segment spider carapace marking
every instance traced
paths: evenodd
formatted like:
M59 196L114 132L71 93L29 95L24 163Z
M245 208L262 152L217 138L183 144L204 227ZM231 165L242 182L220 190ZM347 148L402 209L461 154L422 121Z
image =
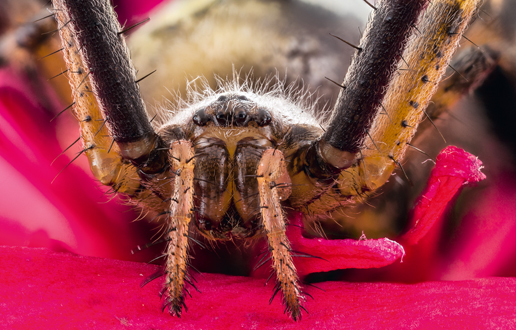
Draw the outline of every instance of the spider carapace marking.
M190 99L154 121L148 119L123 35L110 6L104 1L55 0L55 11L74 98L73 111L81 125L81 134L92 170L100 181L127 195L163 222L164 238L169 243L166 250L164 304L171 314L180 316L185 307L186 283L195 288L188 272L190 243L201 244L188 232L194 227L208 239L220 240L243 239L266 236L269 248L263 262L270 260L277 280L274 294L282 292L287 313L295 320L300 319L303 298L286 233L286 221L282 207L287 205L304 213L306 222L328 215L333 210L361 201L385 183L396 166L401 167L401 160L418 124L426 114L424 110L436 88L469 20L478 4L476 0L386 0L377 3L343 85L331 117L325 122L313 114L315 106L306 103L303 97L294 97L279 84L271 86L240 82L238 76L227 82L221 81L216 92L205 85L203 91L190 90ZM409 59L407 74L396 70L400 58Z

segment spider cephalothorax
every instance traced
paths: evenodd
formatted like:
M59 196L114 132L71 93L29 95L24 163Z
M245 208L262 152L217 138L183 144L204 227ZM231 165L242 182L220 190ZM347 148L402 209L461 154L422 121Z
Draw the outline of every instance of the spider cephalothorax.
M297 110L302 117L301 110L292 103L288 113L277 108L288 104L288 102L271 102L275 97L240 92L218 94L198 104L191 105L188 109L184 109L177 114L180 118L172 117L169 123L165 123L158 131L167 144L180 139L192 141L195 153L194 186L194 211L197 228L210 239L225 239L253 237L261 232L260 202L256 174L260 160L264 151L271 148L280 149L285 145L285 139L294 121L301 122L301 118L295 118L292 110ZM290 180L288 175L276 182L283 200L287 200ZM269 110L270 105L276 109ZM305 114L305 120L310 118Z
M154 208L163 209L159 214L166 223L171 223L166 232L170 233L170 241L184 239L177 235L178 227L188 228L191 219L198 231L208 239L229 240L268 236L271 250L281 262L277 265L279 278L284 278L284 288L289 308L298 308L300 294L288 242L285 235L285 223L281 203L288 200L292 191L292 176L307 176L310 171L308 163L298 162L300 153L305 158L315 139L319 138L323 131L318 125L318 121L309 113L310 109L301 100L285 96L280 85L269 89L269 93L253 93L243 88L219 92L172 112L157 131L165 145L169 145L172 152L170 169L149 181L154 193L145 203L154 204ZM175 309L182 304L182 288L168 290L168 294ZM188 259L185 242L174 246L181 246L180 251L174 251L173 255L183 254L182 259L168 266L173 268ZM165 208L167 200L171 204L170 211ZM334 173L332 180L337 180L338 172ZM176 212L182 209L183 215L179 217ZM174 313L180 314L182 310L176 309ZM237 79L232 86L239 86ZM186 219L183 223L174 219ZM169 283L175 281L173 274ZM190 183L185 183L185 175Z
M386 182L395 168L399 167L419 122L429 115L425 110L477 5L478 0L384 0L377 3L361 42L343 84L335 83L341 91L330 116L324 121L314 113L315 104L305 104L302 98L291 97L278 85L268 88L241 87L238 78L220 84L221 88L215 92L207 87L194 95L191 102L180 104L176 110L154 117L147 114L124 40L123 33L106 1L55 0L55 16L57 20L74 100L70 106L81 125L81 137L95 177L143 207L163 224L164 240L168 243L165 254L165 305L173 315L181 315L185 304L186 284L193 285L189 276L189 244L198 242L189 230L195 228L208 239L222 240L243 239L265 236L268 242L268 253L277 282L275 293L282 292L286 310L295 320L301 317L303 295L292 259L292 250L286 235L285 206L303 212L306 226L338 209L363 200ZM403 71L398 67L401 59L409 67ZM288 52L287 58L292 58L302 51ZM165 33L167 29L161 29L153 34Z

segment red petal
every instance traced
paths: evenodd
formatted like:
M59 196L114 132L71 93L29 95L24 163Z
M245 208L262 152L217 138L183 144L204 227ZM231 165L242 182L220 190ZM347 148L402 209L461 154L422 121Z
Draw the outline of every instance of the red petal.
M379 268L390 264L402 257L405 253L403 247L399 244L386 238L378 239L367 239L355 240L351 239L333 240L328 240L320 238L314 239L308 239L303 237L301 233L301 215L297 214L288 227L287 234L294 250L299 254L310 254L318 258L304 257L297 257L294 261L300 275L305 275L309 273L331 271L331 270L351 268Z
M307 256L295 258L295 263L300 274L304 274L350 268L379 268L390 264L405 254L403 247L399 244L386 238L381 239L359 240L346 239L342 240L308 239L301 236L301 215L297 215L287 232L294 249L300 254L309 254L318 258L311 258ZM410 244L415 244L427 233L444 211L449 202L461 187L469 182L477 182L483 180L486 176L481 172L482 162L472 155L454 146L449 146L442 151L437 158L436 165L433 170L426 190L417 203L409 232L402 237L403 242Z
M303 288L312 296L304 305L310 314L304 314L301 322L294 322L284 315L279 295L269 306L273 283L264 288L264 279L208 274L197 276L197 286L202 294L191 290L193 297L186 300L189 309L180 319L161 312L158 293L163 281L157 280L140 289L140 282L158 268L153 265L73 255L66 253L55 253L45 249L0 247L0 307L3 316L1 328L10 329L209 329L333 329L337 328L370 329L476 329L484 328L513 329L516 279L510 278L493 278L456 282L427 282L419 284L325 282L317 284L323 291L310 287Z
M400 240L405 244L415 244L423 237L424 237L443 213L450 200L452 199L461 187L470 182L478 182L485 179L485 175L481 172L482 167L482 163L478 158L455 146L448 146L438 155L436 164L433 170L425 191L421 196L416 204L411 222L410 229Z
M140 224L133 226L127 225L138 216L133 213L123 213L128 209L114 201L109 204L105 203L108 198L93 179L90 171L84 172L77 164L87 163L86 157L81 157L65 169L53 183L51 182L74 156L74 152L81 149L80 143L59 158L52 165L52 160L61 153L63 149L58 140L62 121L68 122L73 128L73 136L64 136L68 144L79 136L77 125L70 116L64 116L50 123L53 114L32 101L26 78L9 69L2 69L0 73L0 184L3 188L0 193L0 244L6 244L50 247L59 250L65 249L83 254L126 259L131 258L130 250L138 244L148 242L137 233ZM48 95L56 109L61 108L53 95L49 90ZM40 87L45 91L48 86L44 85Z

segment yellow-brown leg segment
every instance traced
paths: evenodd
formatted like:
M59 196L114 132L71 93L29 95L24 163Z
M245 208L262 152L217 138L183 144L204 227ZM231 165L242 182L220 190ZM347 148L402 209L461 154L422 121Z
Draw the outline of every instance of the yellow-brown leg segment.
M394 164L399 165L415 133L419 123L427 116L426 109L440 82L471 18L478 7L479 0L439 0L432 2L419 25L419 30L408 45L403 56L407 64L403 67L403 71L392 80L385 98L383 104L390 117L384 116L375 122L368 145L367 156L380 153L386 160L391 159Z
M274 294L281 290L283 294L283 299L286 306L286 312L290 314L295 321L301 318L301 308L300 299L304 299L300 291L296 270L292 260L290 245L286 235L286 226L282 208L280 202L284 197L285 192L278 188L278 184L284 184L288 179L285 160L282 153L278 150L268 149L263 154L257 171L262 219L268 240L269 248L271 252L272 265L277 277L277 283Z
M170 218L168 231L168 237L169 241L167 249L167 258L165 266L166 278L166 299L164 308L168 306L170 314L180 316L184 307L186 311L185 298L185 282L189 281L187 272L188 256L188 234L189 224L192 216L193 200L194 156L194 150L191 142L185 141L177 141L172 143L169 158L172 165L172 169L175 174L172 198L170 204Z
M429 114L425 111L441 80L471 18L478 6L479 0L433 0L420 21L403 54L404 61L400 62L400 70L390 82L387 91L386 96L378 106L378 115L370 131L360 154L360 160L340 173L337 183L330 188L315 201L305 207L307 214L322 214L335 209L340 205L345 206L353 202L362 200L386 183L395 168L399 167L403 170L401 163L419 124ZM304 190L316 190L316 185L308 186ZM303 205L303 201L294 201L294 206ZM292 181L296 186L306 182Z
M80 132L84 147L81 153L86 153L93 174L102 184L113 186L116 191L131 194L139 187L139 179L135 168L128 164L123 164L118 145L111 138L104 118L92 89L90 78L90 69L86 66L77 42L74 30L74 24L67 11L60 9L64 6L60 0L54 1L55 11L54 11L62 43L64 57L68 70L68 75L74 101L70 106L75 117L80 124Z

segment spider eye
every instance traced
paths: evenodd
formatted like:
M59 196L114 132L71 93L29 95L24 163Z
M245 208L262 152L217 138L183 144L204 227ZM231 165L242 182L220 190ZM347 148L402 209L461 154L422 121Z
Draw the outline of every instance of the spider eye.
M224 126L226 125L227 120L226 115L225 113L221 111L216 114L216 119L219 125Z
M222 102L223 102L227 100L227 97L223 95L221 96L216 100Z
M192 117L194 123L199 126L205 126L208 121L208 117L207 117L204 109L200 110L199 110L194 114L193 119Z
M270 114L267 110L263 109L259 109L257 113L256 120L257 124L260 126L265 126L269 124L271 122L272 118Z
M245 111L240 111L235 115L235 119L236 123L241 124L245 123L247 118L247 115Z

